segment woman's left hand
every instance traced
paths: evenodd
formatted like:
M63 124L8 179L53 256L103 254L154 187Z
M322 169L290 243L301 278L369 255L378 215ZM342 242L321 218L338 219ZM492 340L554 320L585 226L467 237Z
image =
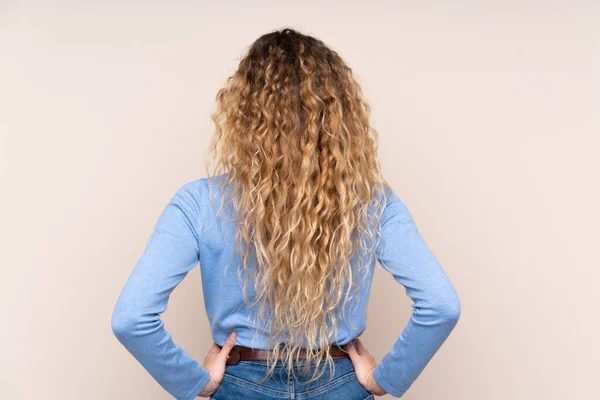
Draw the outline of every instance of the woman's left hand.
M208 383L198 395L200 397L208 397L216 391L220 385L224 377L225 369L227 358L236 341L236 333L232 332L221 349L215 342L209 350L207 355L204 361L203 366L209 370L211 377L210 381Z

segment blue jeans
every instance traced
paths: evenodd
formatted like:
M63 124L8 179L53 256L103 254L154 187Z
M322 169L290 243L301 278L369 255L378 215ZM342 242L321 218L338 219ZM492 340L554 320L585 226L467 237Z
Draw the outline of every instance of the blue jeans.
M305 377L296 369L295 376L288 372L287 367L280 362L275 366L273 376L261 383L268 369L266 361L260 360L251 360L241 361L235 365L226 365L224 378L220 385L210 398L210 400L271 400L279 399L298 400L371 400L375 397L363 387L357 379L352 362L349 358L333 359L335 367L333 376L331 379L329 365L324 361L320 361L327 366L325 372L318 380L308 384L304 383L311 378L313 369L310 374ZM304 360L296 361L296 365L300 365L305 362Z

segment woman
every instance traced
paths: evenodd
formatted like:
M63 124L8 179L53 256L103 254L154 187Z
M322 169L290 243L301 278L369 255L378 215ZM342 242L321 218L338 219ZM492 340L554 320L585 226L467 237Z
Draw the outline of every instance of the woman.
M213 116L217 131L209 148L219 156L215 175L182 184L164 209L142 255L122 291L112 315L112 329L118 339L165 390L178 399L188 400L199 396L214 399L371 399L377 395L403 396L457 324L461 305L452 284L421 236L408 209L382 177L376 155L378 134L369 124L369 109L352 71L336 53L319 40L288 28L259 37L240 61L239 67L217 96L218 109ZM404 288L413 301L413 314L392 348L378 365L358 338L366 328L366 309L376 259ZM204 299L214 343L201 365L173 341L159 315L166 310L170 293L200 261Z

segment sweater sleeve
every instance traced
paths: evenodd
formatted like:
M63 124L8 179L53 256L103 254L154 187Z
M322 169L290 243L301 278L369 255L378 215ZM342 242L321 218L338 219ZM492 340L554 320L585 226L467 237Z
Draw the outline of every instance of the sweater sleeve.
M457 324L462 309L456 292L448 277L418 231L415 221L406 206L392 190L390 192L381 225L383 239L377 249L377 258L383 268L392 274L393 278L405 288L407 295L412 299L412 315L391 349L384 356L373 372L374 380L391 395L398 398L404 394L421 373Z
M160 316L166 310L170 294L199 261L199 249L197 233L194 222L198 223L197 214L197 207L194 203L189 183L180 188L163 210L146 245L145 250L133 270L120 294L112 315L112 329L116 337L120 342L168 393L180 400L190 400L195 398L210 380L210 373L172 340L170 333L166 330Z

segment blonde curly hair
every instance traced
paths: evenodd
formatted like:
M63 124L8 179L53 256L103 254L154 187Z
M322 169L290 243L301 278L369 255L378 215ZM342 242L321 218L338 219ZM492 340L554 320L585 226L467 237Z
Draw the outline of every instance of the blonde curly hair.
M217 109L211 116L216 128L209 150L217 160L213 176L227 170L227 179L221 180L221 189L228 185L232 194L221 199L230 201L237 227L236 239L242 267L238 269L238 277L243 286L244 300L250 307L258 302L261 306L257 317L270 334L270 347L273 351L265 379L272 375L276 360L283 351L283 362L291 372L302 350L306 354L301 375L306 375L311 365L327 360L333 375L334 366L328 347L344 314L346 304L358 291L370 263L380 235L379 223L390 188L383 177L377 157L377 132L370 124L370 107L363 98L362 90L351 69L336 52L317 39L287 28L268 33L258 38L241 58L237 69L216 96ZM252 279L257 297L248 299L247 284ZM326 368L316 368L308 383L321 377ZM254 249L256 259L255 268L247 265ZM206 171L211 176L207 160Z

